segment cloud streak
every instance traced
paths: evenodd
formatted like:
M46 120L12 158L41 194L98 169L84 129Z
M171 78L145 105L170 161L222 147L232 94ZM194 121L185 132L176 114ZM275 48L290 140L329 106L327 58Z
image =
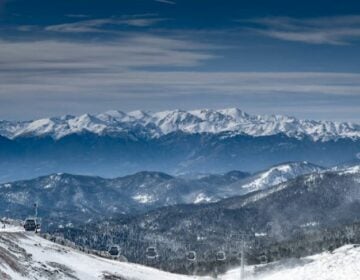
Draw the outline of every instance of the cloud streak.
M360 15L353 15L351 16L337 16L331 17L309 18L300 19L287 17L273 17L252 19L240 22L247 22L255 25L255 27L250 28L250 29L259 33L260 34L282 40L307 43L312 44L319 44L342 45L350 44L352 41L360 39Z
M71 18L80 18L78 19L83 18L88 18L91 16L84 14L67 14L64 16Z
M307 102L312 104L325 100L354 100L347 105L344 105L344 111L360 107L360 74L343 73L275 72L207 72L199 69L192 71L191 69L216 58L212 53L211 47L183 40L166 38L158 36L134 33L116 41L96 43L67 41L44 40L34 41L0 41L0 114L14 115L19 114L32 117L37 112L47 115L101 111L106 109L117 108L125 110L138 108L149 109L165 109L169 107L219 107L232 106L241 100L240 108L249 100L258 107L265 106L278 106L284 102ZM317 108L323 108L321 104Z
M155 2L157 2L171 5L175 5L177 3L175 1L167 0L155 0Z
M105 92L119 91L123 92L142 93L146 91L156 94L190 94L194 92L211 93L217 93L225 95L235 95L263 93L270 94L274 92L311 94L346 95L360 96L360 74L343 73L305 72L238 72L234 71L224 72L220 71L208 72L199 69L191 70L218 58L212 51L216 50L212 45L197 43L189 40L172 38L156 35L149 35L141 33L127 33L116 40L98 42L57 40L19 41L0 40L0 82L2 86L0 90L0 95L30 91L37 92L57 92L86 94L89 90L100 89Z
M42 70L57 71L63 71L70 70L77 71L82 69L95 70L100 72L113 71L126 71L134 68L155 67L187 67L196 66L216 57L207 51L207 46L177 39L168 38L152 35L133 33L131 34L127 33L121 40L94 42L82 42L51 40L27 41L10 41L0 40L0 56L1 72L16 71L20 73L24 70L35 73Z
M19 36L3 37L0 41L0 118L7 116L22 118L45 116L69 113L97 112L109 109L131 110L136 109L160 110L179 107L186 109L206 107L219 107L238 106L246 110L281 113L312 112L313 116L320 112L330 115L335 112L353 118L355 112L360 109L360 73L342 73L310 72L260 72L264 69L306 69L329 69L324 67L294 68L284 67L266 68L267 62L259 51L251 53L246 45L241 46L247 37L234 43L229 39L239 35L238 28L226 30L174 30L149 28L164 20L152 14L100 19L73 19L74 22L46 26L32 25L11 26ZM351 43L357 38L360 16L307 19L281 18L267 18L247 20L245 26L263 35L283 40L317 44L342 45ZM223 66L232 59L236 51L236 67ZM251 67L260 62L262 67ZM250 68L259 72L246 72ZM80 36L76 33L91 33Z
M115 71L108 73L101 71L78 69L74 71L46 71L14 73L8 73L1 75L0 110L0 117L25 119L34 117L70 114L102 112L109 109L132 110L138 109L157 110L176 108L188 109L203 108L239 107L257 113L281 113L315 118L350 119L359 122L357 113L360 108L359 98L360 94L360 75L337 73L277 73L201 72L179 71L139 71L135 70L123 72Z
M60 24L56 25L52 25L45 27L45 31L57 32L72 33L91 33L104 32L107 28L111 29L115 26L145 27L152 26L160 22L166 20L162 18L148 17L141 15L137 15L133 16L124 16L120 18L93 19L89 20L85 20L69 23Z
M312 95L321 94L339 96L360 96L360 74L343 73L279 72L262 73L258 72L218 72L191 71L191 67L195 67L205 62L215 58L203 45L180 40L137 34L115 42L99 43L56 41L16 42L0 41L1 56L0 69L1 96L37 94L59 94L65 98L75 92L85 99L89 93L100 92L111 95L117 93L121 96L128 94L136 99L151 95L161 97L188 95L194 94L238 96L252 94L265 94L270 95L274 93Z

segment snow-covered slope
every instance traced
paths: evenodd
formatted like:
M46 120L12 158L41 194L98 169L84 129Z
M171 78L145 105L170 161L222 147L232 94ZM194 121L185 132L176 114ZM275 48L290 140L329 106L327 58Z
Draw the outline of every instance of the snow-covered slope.
M210 175L205 178L190 180L178 178L159 172L145 172L145 171L122 177L107 179L95 176L85 176L60 173L43 176L34 179L0 184L0 213L12 213L13 217L22 217L33 212L31 206L35 199L42 208L42 217L52 217L51 224L61 224L89 221L100 218L115 216L121 214L134 214L160 207L178 204L208 202L207 196L212 202L229 196L222 192L222 187L242 179L250 174L238 171L234 171L220 175ZM54 223L52 221L56 217Z
M356 245L347 245L338 249L331 253L327 252L299 259L290 259L255 267L247 267L246 271L246 279L259 280L341 280L356 280L360 279L360 247ZM238 268L229 272L220 279L227 280L239 279L240 272Z
M242 181L235 182L232 187L237 186L241 187L244 193L248 193L265 189L298 177L298 176L312 173L316 173L324 171L325 169L319 166L318 166L305 161L301 162L292 162L280 164L272 167L266 170L259 172L248 178Z
M9 280L37 280L62 279L97 280L101 279L122 280L161 280L212 279L209 277L195 277L173 274L140 265L110 260L87 254L68 247L53 243L31 233L24 233L21 228L12 228L8 231L4 230L0 231L0 279ZM331 253L327 252L299 259L287 259L263 265L245 267L246 279L259 280L354 280L360 279L360 247L355 245L348 245L340 248ZM223 280L232 280L239 279L240 269L234 269L217 278Z
M194 203L215 202L229 197L243 195L253 192L265 190L279 184L293 179L299 176L307 174L323 172L327 169L320 166L304 161L301 162L289 162L270 167L270 168L238 180L229 184L223 185L218 185L216 189L203 189L202 192L198 193L194 200L189 203ZM201 180L210 180L213 176L204 176Z
M216 202L222 199L267 189L275 185L289 180L301 175L320 172L323 168L307 162L290 162L275 166L253 175L237 171L220 174L205 175L196 179L187 179L174 177L160 172L141 172L126 176L112 179L90 176L83 176L59 173L24 181L19 181L0 184L0 211L13 213L17 217L21 217L20 213L29 213L34 197L40 205L47 205L43 212L45 216L57 217L56 222L61 224L65 222L58 220L67 216L65 223L93 219L101 217L108 217L119 214L139 213L147 210L171 205Z
M17 232L12 231L8 232L4 231L0 232L0 279L5 280L45 280L54 279L59 280L63 279L94 280L106 279L111 280L157 280L195 279L191 277L177 275L139 265L105 259L95 256L86 254L76 250L50 242L32 233L25 233L19 228Z
M250 115L236 108L216 110L207 109L188 111L177 110L158 112L151 112L135 111L128 113L117 111L110 111L96 115L66 116L23 122L16 122L0 121L0 135L10 138L15 138L21 136L41 136L48 135L54 138L58 139L70 134L85 132L92 132L100 135L107 134L116 135L116 133L129 132L139 133L148 137L156 137L177 131L189 133L209 133L232 132L229 134L247 134L253 136L264 136L282 133L290 137L302 138L307 136L315 140L325 140L344 138L360 138L360 124L323 121L300 120L293 117L274 115L270 116Z

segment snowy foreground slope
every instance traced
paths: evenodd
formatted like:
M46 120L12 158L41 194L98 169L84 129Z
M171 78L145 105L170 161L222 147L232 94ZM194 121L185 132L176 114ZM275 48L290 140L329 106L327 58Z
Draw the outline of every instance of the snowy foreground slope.
M202 279L212 279L209 277L196 277L177 275L134 264L108 260L80 252L73 249L50 242L36 235L23 232L18 228L10 227L6 229L0 229L0 279L5 280L12 279L16 280L71 279L90 280L94 279L133 280ZM300 259L287 260L265 265L247 267L245 279L262 280L343 280L355 280L360 279L360 247L353 245L349 245L340 248L331 253L324 253ZM217 279L227 280L239 279L239 270L235 269Z
M98 279L125 280L148 280L193 279L195 278L184 276L171 274L154 269L138 265L104 259L77 251L73 249L55 244L33 234L21 232L15 232L12 228L9 232L2 230L0 232L0 280L6 280L10 279L19 280L34 280L61 279L100 280Z
M344 280L356 280L360 279L360 246L356 245L347 245L337 249L333 253L327 252L299 259L290 259L272 263L265 265L247 268L245 279L262 280ZM230 271L221 279L226 280L239 279L239 270L235 269L235 270Z

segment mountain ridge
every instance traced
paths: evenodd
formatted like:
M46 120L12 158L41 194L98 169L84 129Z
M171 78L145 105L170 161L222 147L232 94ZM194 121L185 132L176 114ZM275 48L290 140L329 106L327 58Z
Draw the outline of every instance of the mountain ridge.
M37 202L44 216L68 219L69 213L74 213L70 220L78 221L90 219L93 215L96 218L103 216L110 217L117 214L123 214L132 215L160 207L181 204L200 204L214 202L237 195L243 195L253 191L272 187L274 184L292 179L300 175L319 171L323 168L308 163L301 162L297 163L287 163L252 175L241 171L232 171L222 174L213 174L194 179L188 179L169 175L162 172L140 172L126 176L108 179L97 176L75 175L64 173L56 173L31 179L0 184L0 210L5 213L15 213L19 219L31 214L33 202ZM253 181L257 182L257 188L243 187ZM270 172L275 168L283 169L284 173ZM263 181L259 184L256 180L262 175Z
M360 139L360 123L303 120L292 117L277 115L250 115L237 108L230 108L217 110L210 109L188 110L171 110L158 112L142 111L134 111L127 113L114 110L94 115L86 114L75 116L68 115L35 120L14 122L6 121L0 121L0 135L12 139L23 137L40 137L49 136L55 139L60 139L68 135L86 132L91 132L97 135L111 135L115 137L124 133L133 133L138 137L155 138L179 131L190 134L199 133L208 133L215 134L228 132L229 136L245 134L256 137L283 134L289 137L300 139L308 137L314 141L325 141L345 138Z
M104 233L104 224L110 222L109 227L117 243L129 250L128 260L136 258L136 240L124 240L123 236L141 236L141 240L157 240L162 241L163 250L172 249L176 262L175 266L180 267L184 264L176 257L176 253L185 243L200 254L205 256L209 246L226 250L231 250L232 246L224 247L224 240L229 244L236 244L240 233L246 233L254 246L249 253L256 258L262 254L266 254L273 259L278 259L282 257L305 255L311 251L318 252L348 244L353 240L359 240L360 202L359 186L360 182L360 169L350 168L339 171L327 171L299 176L293 179L266 189L221 200L215 203L203 204L182 204L158 208L130 218L118 217L112 220L100 221L85 227L68 227L54 231L81 245L89 244L91 248L100 248L106 240L101 238ZM315 250L308 243L309 248L302 247L297 241L312 235L313 242L317 243ZM169 261L167 268L171 270L174 264ZM212 245L203 247L203 240ZM299 251L291 251L297 246Z

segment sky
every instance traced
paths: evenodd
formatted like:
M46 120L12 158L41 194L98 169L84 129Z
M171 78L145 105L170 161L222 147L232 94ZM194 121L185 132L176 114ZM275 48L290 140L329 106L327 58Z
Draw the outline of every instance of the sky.
M360 122L360 1L314 0L310 1L280 0L265 1L213 0L0 0L0 119L21 120L69 114L98 113L113 109L123 111L216 108L237 107L249 113L258 114L284 114L306 119L321 119Z

